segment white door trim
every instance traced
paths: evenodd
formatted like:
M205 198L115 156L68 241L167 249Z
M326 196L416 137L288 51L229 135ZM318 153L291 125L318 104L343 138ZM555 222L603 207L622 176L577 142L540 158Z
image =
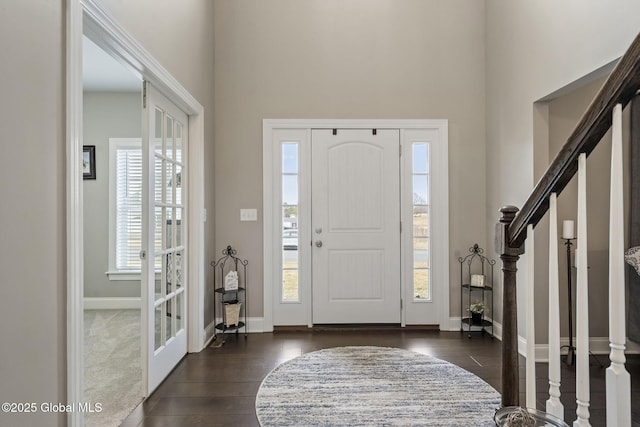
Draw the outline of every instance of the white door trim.
M263 119L263 213L264 217L263 230L264 296L264 331L273 331L274 287L273 279L276 267L273 247L278 236L274 236L272 224L274 224L274 174L273 167L274 163L273 134L275 130L315 129L322 128L357 129L361 128L392 129L401 129L401 144L404 131L412 129L432 129L438 132L440 145L433 162L438 164L439 179L432 190L434 199L441 201L433 213L438 226L432 228L432 240L441 250L433 254L432 261L434 265L442 266L432 278L434 283L439 283L444 291L440 303L444 308L439 314L441 328L449 324L449 241L448 164L448 121L444 119L429 120L395 119L382 120L356 119ZM405 321L403 316L403 326Z
M149 81L189 115L190 148L188 161L190 165L188 178L190 183L188 214L189 218L188 247L190 261L188 282L190 286L188 305L188 352L199 352L205 344L204 306L205 265L204 258L204 107L117 22L94 0L67 0L66 39L67 57L66 100L66 148L67 166L66 171L67 281L67 403L83 402L83 229L81 156L82 150L82 39L83 33L139 76ZM77 412L69 414L68 426L82 426L84 422L82 413Z
M84 336L83 307L83 262L83 193L81 168L82 138L82 108L83 103L82 84L82 19L83 9L79 0L67 0L66 33L67 68L66 77L66 190L67 288L67 403L82 402L84 393L84 374L83 351ZM84 415L78 411L68 413L67 424L70 426L84 426Z

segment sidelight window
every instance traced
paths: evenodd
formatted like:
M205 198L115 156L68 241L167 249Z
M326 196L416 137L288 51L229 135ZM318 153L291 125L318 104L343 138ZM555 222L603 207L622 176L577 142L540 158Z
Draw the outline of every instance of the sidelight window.
M299 146L297 142L284 142L282 146L281 194L282 230L282 294L281 301L286 302L299 302L299 236L298 232L299 184Z
M429 154L429 143L412 143L412 171L413 221L412 227L413 237L413 290L414 300L431 300L430 279L430 252L429 248L430 238L430 220L429 209L430 205Z

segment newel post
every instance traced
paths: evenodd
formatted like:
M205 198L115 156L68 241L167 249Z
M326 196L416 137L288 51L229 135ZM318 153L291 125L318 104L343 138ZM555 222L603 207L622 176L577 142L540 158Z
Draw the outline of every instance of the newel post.
M496 225L495 244L496 249L502 261L503 283L503 298L502 339L502 406L519 406L519 381L518 348L517 307L516 276L518 258L524 251L522 246L515 248L510 247L508 241L508 229L519 209L513 206L505 206L500 209L502 216Z

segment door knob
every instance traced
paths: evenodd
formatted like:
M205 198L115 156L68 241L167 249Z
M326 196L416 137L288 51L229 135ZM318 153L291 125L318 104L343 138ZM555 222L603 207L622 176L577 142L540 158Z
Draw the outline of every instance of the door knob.
M323 243L321 240L319 240L315 242L316 247L318 247L318 248L322 247Z

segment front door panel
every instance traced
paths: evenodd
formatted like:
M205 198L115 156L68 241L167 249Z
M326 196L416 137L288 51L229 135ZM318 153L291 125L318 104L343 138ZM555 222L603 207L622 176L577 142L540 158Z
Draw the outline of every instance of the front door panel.
M400 323L401 316L400 297L400 221L399 182L399 130L379 130L375 133L370 130L320 130L312 131L312 216L313 324L353 323Z

